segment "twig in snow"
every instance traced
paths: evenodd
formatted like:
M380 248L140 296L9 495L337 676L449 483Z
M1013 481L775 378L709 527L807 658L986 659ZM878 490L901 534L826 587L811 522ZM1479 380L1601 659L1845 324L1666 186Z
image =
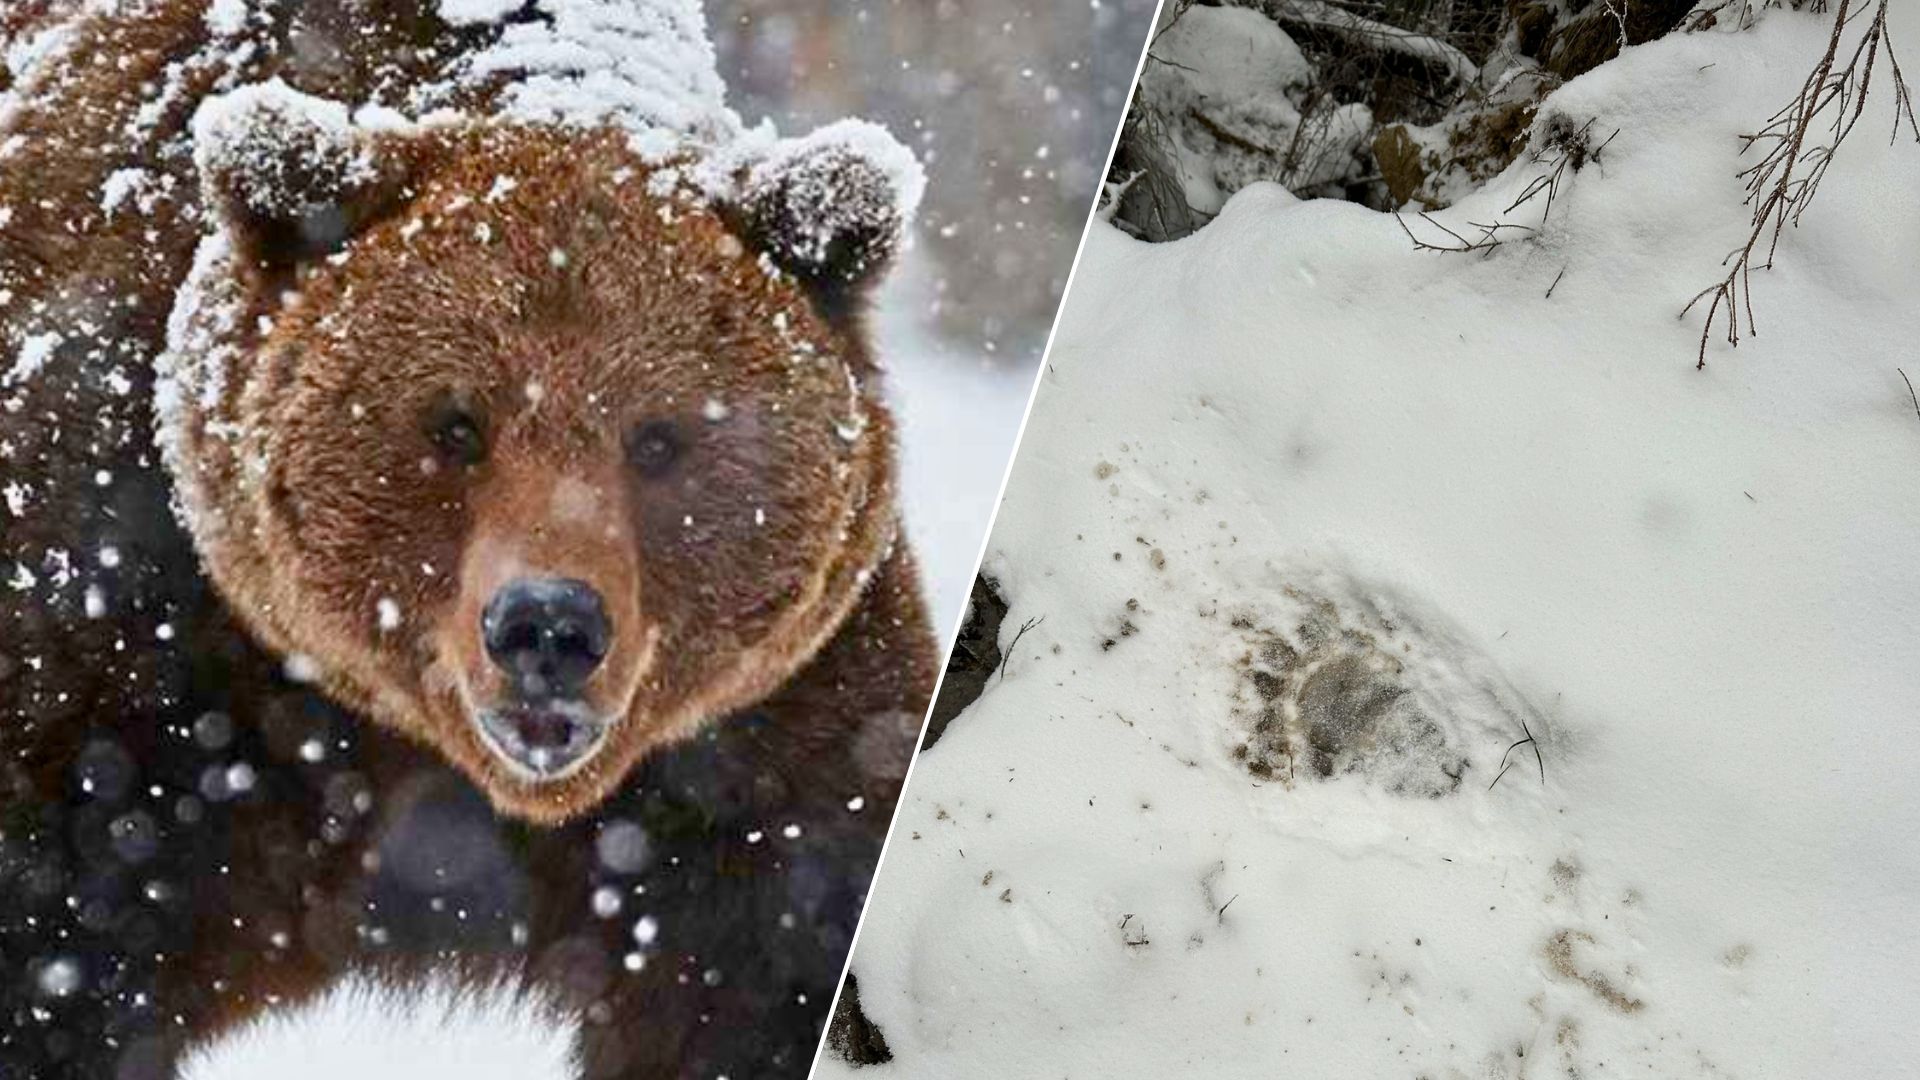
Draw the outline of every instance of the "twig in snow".
M1120 182L1104 182L1102 189L1104 204L1095 212L1102 221L1113 222L1124 198L1136 183L1148 172L1144 169L1137 169Z
M1717 318L1725 318L1728 345L1738 347L1744 310L1748 335L1758 333L1751 300L1751 270L1770 269L1782 232L1790 225L1797 227L1841 145L1862 115L1878 59L1884 53L1893 83L1894 116L1890 142L1899 139L1903 125L1920 143L1920 120L1916 120L1913 99L1896 59L1887 23L1889 0L1878 0L1866 29L1844 66L1837 66L1841 44L1850 24L1865 8L1850 12L1856 0L1838 0L1834 26L1825 51L1793 99L1757 132L1742 136L1742 153L1759 145L1768 147L1764 157L1738 175L1747 182L1747 203L1753 206L1752 227L1745 243L1725 257L1726 277L1696 294L1679 313L1683 317L1705 298L1709 301L1695 368L1705 368L1705 352ZM1809 146L1816 120L1831 110L1831 118Z
M1173 68L1198 74L1197 70L1190 66L1166 59L1149 52L1148 59L1160 64Z
M1559 273L1558 273L1546 292L1544 299L1550 299L1557 286L1564 277L1567 269L1563 267Z
M1503 755L1501 768L1487 790L1491 791L1511 766L1510 758L1514 750L1526 745L1532 745L1540 773L1541 783L1545 784L1544 761L1539 749L1539 745L1527 724L1523 716L1521 722L1526 737L1511 744Z
M1194 6L1197 0L1174 0L1174 9L1173 16L1155 32L1153 41L1157 43L1159 37L1171 30L1186 14L1189 9Z
M1564 176L1569 169L1576 173L1590 161L1600 162L1605 149L1619 134L1618 128L1596 147L1590 146L1589 133L1595 120L1591 118L1575 130L1565 125L1554 131L1551 126L1542 147L1530 155L1530 162L1549 166L1548 171L1535 177L1504 213L1511 213L1545 192L1546 204L1542 212L1542 222L1549 215Z
M1239 894L1236 894L1219 908L1216 914L1217 922L1223 920L1224 914L1227 909L1237 898Z
M1002 656L999 671L999 679L1003 681L1015 647L1023 635L1044 621L1045 615L1028 620L1019 627L1015 635Z
M1149 43L1146 55L1147 60L1182 70L1193 71L1191 67L1164 59L1153 52L1153 46L1157 44L1160 37L1171 30L1186 14L1189 9L1194 6L1197 0L1174 0L1174 9L1172 17L1156 31Z
M1417 250L1447 253L1464 253L1476 251L1490 251L1502 242L1493 231L1486 232L1478 241L1470 240L1432 217L1429 213L1422 211L1418 215L1422 220L1445 233L1455 241L1454 245L1424 241L1414 234L1400 213L1395 212L1394 217Z
M1902 368L1896 368L1896 371L1900 374L1907 386L1910 396L1915 408L1916 416L1920 418L1920 394L1916 394L1914 386L1911 380Z
M1541 147L1532 152L1530 161L1546 166L1546 171L1534 177L1502 214L1510 214L1543 195L1545 199L1541 220L1544 225L1568 171L1577 172L1589 162L1600 162L1604 150L1619 133L1618 128L1597 146L1591 145L1589 134L1594 122L1591 118L1576 129L1569 121L1557 120L1549 124ZM1419 213L1420 219L1451 236L1453 244L1424 241L1416 236L1397 212L1396 219L1418 250L1454 253L1480 252L1487 256L1503 242L1502 230L1538 231L1538 226L1498 220L1488 223L1468 222L1469 227L1480 231L1478 239L1470 239L1443 224L1424 211Z
M1609 14L1615 18L1619 30L1618 43L1619 51L1623 53L1629 47L1626 15L1628 0L1617 0L1617 7L1616 0L1603 0Z

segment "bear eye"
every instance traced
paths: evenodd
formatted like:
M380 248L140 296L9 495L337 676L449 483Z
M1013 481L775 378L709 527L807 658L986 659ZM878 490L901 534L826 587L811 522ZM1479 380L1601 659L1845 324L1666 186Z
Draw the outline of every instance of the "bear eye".
M629 441L628 451L630 462L645 476L658 477L673 465L682 452L682 438L677 426L669 420L654 420L641 425L635 429Z
M433 413L427 424L427 435L444 458L456 464L468 466L476 465L485 460L487 452L486 441L479 422L471 413L459 407L448 407Z

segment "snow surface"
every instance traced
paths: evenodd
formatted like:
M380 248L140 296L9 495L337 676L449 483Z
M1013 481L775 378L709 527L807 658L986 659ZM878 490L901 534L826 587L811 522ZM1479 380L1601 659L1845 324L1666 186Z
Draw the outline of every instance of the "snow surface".
M1737 140L1787 101L1825 46L1825 19L1772 10L1751 31L1668 36L1560 88L1542 110L1617 136L1601 158L1566 176L1545 220L1538 201L1500 218L1542 168L1526 159L1436 219L1456 230L1498 219L1539 226L1486 256L1417 252L1393 217L1255 184L1191 239L1152 247L1097 224L1082 259L987 558L1011 601L1001 645L1028 623L1004 674L915 766L855 951L862 1003L894 1054L861 1077L1874 1077L1904 1074L1920 1056L1920 952L1911 915L1920 908L1920 724L1920 416L1896 367L1920 376L1920 147L1885 142L1885 90L1754 288L1759 332L1733 351L1717 337L1696 372L1699 314L1675 318L1747 232ZM1920 5L1897 6L1895 40L1920 41Z

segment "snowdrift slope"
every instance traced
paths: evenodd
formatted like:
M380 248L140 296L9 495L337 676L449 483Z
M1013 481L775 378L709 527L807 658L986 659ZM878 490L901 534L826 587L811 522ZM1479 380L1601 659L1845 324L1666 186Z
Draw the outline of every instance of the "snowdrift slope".
M1824 20L1775 11L1748 33L1676 35L1628 54L1559 90L1544 107L1612 144L1565 179L1543 224L1537 200L1503 219L1541 226L1486 257L1416 252L1392 217L1255 186L1191 240L1148 247L1103 227L1090 239L991 546L989 565L1013 601L1001 644L1031 619L1006 672L916 768L855 954L863 1002L895 1053L875 1076L1857 1077L1895 1075L1920 1060L1920 952L1910 920L1920 901L1920 420L1896 367L1920 378L1920 147L1887 144L1875 105L1754 292L1760 334L1694 368L1700 321L1675 315L1746 235L1737 140L1790 97L1826 43ZM1496 219L1542 170L1526 160L1438 219L1455 229ZM1896 39L1920 42L1920 10L1896 11Z

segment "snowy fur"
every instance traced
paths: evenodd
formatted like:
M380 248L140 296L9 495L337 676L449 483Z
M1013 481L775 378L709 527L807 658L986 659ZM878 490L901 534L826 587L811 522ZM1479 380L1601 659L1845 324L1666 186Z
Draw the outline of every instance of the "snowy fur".
M925 189L925 174L912 152L879 125L849 118L800 137L776 141L769 126L748 130L726 105L700 5L694 0L652 0L640 5L609 0L542 0L538 7L552 21L509 24L498 42L467 60L455 82L421 94L419 122L378 106L349 107L294 90L279 79L237 88L203 102L193 120L195 156L209 204L229 207L210 232L178 297L168 328L168 348L157 361L158 439L180 483L178 505L201 545L216 543L221 524L209 518L197 478L180 465L178 446L186 410L211 408L233 377L241 324L233 213L295 217L320 209L374 179L378 169L368 150L372 134L420 133L432 126L475 122L443 107L479 80L508 78L499 114L478 122L625 128L643 161L691 157L688 168L665 173L697 184L709 199L741 201L770 219L765 239L782 259L804 270L853 243L852 270L862 274L888 261L899 248ZM512 14L503 5L450 0L441 13L452 23L487 22Z
M174 479L173 510L203 553L224 542L225 521L216 509L220 501L184 457L186 427L196 415L216 407L246 356L235 340L245 308L245 295L238 282L232 243L223 231L205 238L197 248L192 268L180 289L167 325L167 347L155 359L154 409L155 440ZM230 439L240 434L229 427L219 434Z
M289 185L289 171L296 166L335 186L345 186L370 175L372 168L346 106L295 91L278 78L264 83L247 86L207 101L195 115L193 130L196 164L203 174L242 175L247 181L235 187L248 196L249 209L263 213L291 213L305 209Z
M357 976L336 986L315 1001L258 1022L198 1053L185 1064L182 1080L254 1080L270 1076L286 1080L378 1080L389 1077L458 1077L462 1080L576 1080L575 1029L527 994L502 987L474 989L443 979L400 993Z
M824 265L837 241L850 241L860 247L855 270L888 260L905 237L905 230L925 190L925 176L913 155L880 126L860 120L843 120L778 145L753 168L740 196L753 214L758 206L786 221L774 240L784 256L805 265Z
M533 7L545 20L508 24L496 43L468 60L463 77L479 81L503 74L510 79L501 112L510 119L588 126L611 122L634 129L652 154L668 156L681 136L708 147L721 147L742 136L741 119L724 105L724 91L699 0L539 0ZM455 21L470 21L483 10L506 6L455 0L441 9ZM519 9L516 3L500 15Z

